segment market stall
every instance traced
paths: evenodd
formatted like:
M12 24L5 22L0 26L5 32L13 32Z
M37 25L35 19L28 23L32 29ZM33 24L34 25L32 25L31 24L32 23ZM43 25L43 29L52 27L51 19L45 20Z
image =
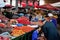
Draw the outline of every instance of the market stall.
M39 8L44 8L50 10L58 10L60 9L53 6L51 4L47 4L45 5L39 6Z
M10 23L7 24L7 25L3 23L0 23L0 29L2 32L1 31L0 36L1 38L0 39L3 40L1 39L7 40L20 40L18 39L23 40L31 40L32 38L32 34L34 30L37 30L35 29L39 27L36 25L29 25L32 23L30 23L28 18L24 17L21 17L17 19L17 20L19 23L19 24L12 23L15 21L16 21L16 20L12 19L11 19ZM26 20L27 20L27 21L26 22ZM5 39L5 38L6 38L7 39Z
M1 14L0 14L0 38L1 40L32 40L32 33L38 29L38 27L41 28L40 26L43 25L45 23L45 17L48 13L52 13L53 14L51 11L54 11L54 10L60 10L57 8L50 5L50 4L42 5L42 6L40 6L38 5L38 1L36 1L33 3L33 1L32 2L31 1L28 1L28 4L26 4L26 1L22 1L20 7L17 7L17 5L16 6L18 10L16 10L16 8L12 7L13 6L8 4L8 5L5 5L5 7L4 7L4 11L2 11L0 12ZM34 8L37 8L37 9L34 9ZM44 34L43 34L43 37L44 37ZM47 12L45 13L45 11ZM33 4L35 4L33 5ZM40 25L38 26L38 25ZM39 35L41 37L41 36ZM20 2L19 2L20 3ZM14 9L13 9L14 8ZM39 31L40 32L40 31ZM42 33L41 33L42 34ZM43 38L42 39L43 39Z
M11 28L7 28L11 31L8 32L8 30L4 30L7 32L2 32L0 35L0 37L3 37L1 38L0 39L4 39L6 37L7 40L11 39L12 40L20 40L18 39L23 40L31 40L32 38L32 34L35 29L36 31L36 28L34 28L35 26L34 27L32 26L33 27L27 26L23 26L19 27L15 27L10 29ZM13 27L13 26L12 25L12 27ZM37 26L37 28L38 28L38 27ZM2 27L2 29L3 29L3 28Z

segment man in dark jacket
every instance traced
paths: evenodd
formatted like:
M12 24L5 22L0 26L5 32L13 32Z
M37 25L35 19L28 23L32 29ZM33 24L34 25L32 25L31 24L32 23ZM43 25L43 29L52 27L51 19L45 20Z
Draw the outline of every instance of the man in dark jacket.
M57 30L55 26L51 21L50 23L50 18L47 16L45 16L45 22L42 28L42 32L43 31L45 36L47 40L60 40L60 37Z
M3 13L3 15L10 19L12 18L13 14L10 8L7 8Z

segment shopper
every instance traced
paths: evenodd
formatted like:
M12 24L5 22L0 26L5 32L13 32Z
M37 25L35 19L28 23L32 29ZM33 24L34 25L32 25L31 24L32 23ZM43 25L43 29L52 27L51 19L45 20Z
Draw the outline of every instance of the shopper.
M19 18L17 11L14 11L13 14L12 19L14 19L17 18L15 19Z
M45 16L45 23L43 24L42 22L43 25L42 30L43 31L45 36L47 40L60 40L59 37L60 39L60 37L57 30L55 26L51 21L50 23L50 19L49 16ZM41 24L40 22L40 26L42 26Z
M38 20L44 20L44 18L42 14L43 13L38 13L37 15L36 13L36 18L38 18Z
M33 32L32 35L32 40L38 40L39 33L41 30L41 28L39 28Z
M27 12L25 15L29 20L30 22L32 18L32 13L31 12Z
M32 17L31 21L34 22L38 22L38 18L36 18L36 15L32 15Z

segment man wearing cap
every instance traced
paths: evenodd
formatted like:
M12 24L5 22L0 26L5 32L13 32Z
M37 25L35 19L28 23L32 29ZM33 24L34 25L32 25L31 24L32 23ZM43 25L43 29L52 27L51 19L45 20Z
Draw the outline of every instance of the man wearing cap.
M40 26L44 26L42 27L42 30L46 39L48 40L60 40L60 37L59 35L58 32L54 24L50 21L50 17L48 16L47 15L45 16L45 23L44 24L43 23L42 24L40 23ZM43 24L43 25L42 25Z

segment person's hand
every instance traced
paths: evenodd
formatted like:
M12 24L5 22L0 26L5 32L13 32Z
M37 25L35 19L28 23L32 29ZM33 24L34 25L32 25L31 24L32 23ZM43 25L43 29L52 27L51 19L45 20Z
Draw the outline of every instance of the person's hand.
M39 23L37 22L31 22L31 24L37 25Z

